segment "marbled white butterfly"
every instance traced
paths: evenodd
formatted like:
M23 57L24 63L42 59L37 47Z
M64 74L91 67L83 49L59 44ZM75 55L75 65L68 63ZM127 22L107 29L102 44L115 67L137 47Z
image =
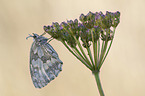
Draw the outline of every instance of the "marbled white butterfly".
M41 88L45 86L52 80L56 77L57 77L61 70L62 70L62 66L63 62L59 59L58 55L51 45L48 42L48 38L46 38L41 35L39 36L38 34L32 33L34 34L29 36L26 38L32 37L34 38L34 42L32 44L30 52L30 72L33 83L36 88Z

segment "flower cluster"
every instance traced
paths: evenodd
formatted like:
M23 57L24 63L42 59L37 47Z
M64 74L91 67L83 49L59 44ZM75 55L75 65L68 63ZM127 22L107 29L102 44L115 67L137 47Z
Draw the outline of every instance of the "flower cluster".
M95 77L100 94L100 96L104 96L103 90L101 86L101 81L100 83L99 75L100 69L103 63L106 58L111 47L114 36L115 30L120 21L120 12L118 11L114 13L110 12L107 11L105 15L101 12L97 12L95 13L89 12L87 15L81 14L79 18L79 22L77 19L73 20L69 20L66 22L58 23L56 22L51 24L53 25L44 26L45 33L48 33L53 38L58 40L62 42L67 49L79 60L88 68L91 70ZM92 51L90 47L90 46L92 45ZM86 51L83 50L85 49Z
M76 41L77 40L80 38L83 43L83 47L88 47L92 44L89 44L93 41L95 42L100 38L104 41L108 41L113 39L114 34L112 30L111 31L111 27L116 28L120 21L120 12L118 11L114 13L110 12L107 11L105 15L101 12L97 13L99 12L94 13L90 12L86 15L82 14L80 15L79 20L82 22L79 22L76 18L73 22L73 20L68 20L67 22L63 22L60 24L59 24L56 22L51 25L45 26L44 27L45 32L49 34L54 38L58 40L63 42L67 42L67 43L70 47L75 48L77 44Z

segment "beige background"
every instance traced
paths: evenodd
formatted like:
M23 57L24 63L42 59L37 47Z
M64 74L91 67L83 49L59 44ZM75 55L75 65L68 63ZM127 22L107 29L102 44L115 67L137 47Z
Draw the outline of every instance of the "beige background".
M55 40L51 41L50 43L58 53L60 58L64 63L63 70L55 80L42 89L38 89L34 88L29 72L29 55L30 47L32 43L32 37L28 40L24 39L28 36L28 34L35 32L39 34L43 33L43 25L49 25L53 22L60 22L72 19L78 18L81 13L87 14L90 11L94 12L98 11L102 11L104 12L108 10L112 12L119 11L121 12L121 22L117 28L114 41L111 49L107 59L102 67L100 76L103 84L103 88L105 92L106 96L145 96L145 45L145 0L0 0L0 96L99 96L95 81L93 76L91 72L72 55L67 50L61 43Z

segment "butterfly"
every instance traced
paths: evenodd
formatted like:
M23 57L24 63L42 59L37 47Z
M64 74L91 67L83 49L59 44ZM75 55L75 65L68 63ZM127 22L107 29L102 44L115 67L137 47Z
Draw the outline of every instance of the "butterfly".
M40 88L44 87L51 81L57 77L60 72L61 70L62 72L62 67L63 63L59 58L57 53L49 43L47 38L41 35L40 36L37 34L33 33L33 35L29 35L26 39L30 37L33 37L34 38L34 42L32 44L30 51L30 72L33 83L36 88Z

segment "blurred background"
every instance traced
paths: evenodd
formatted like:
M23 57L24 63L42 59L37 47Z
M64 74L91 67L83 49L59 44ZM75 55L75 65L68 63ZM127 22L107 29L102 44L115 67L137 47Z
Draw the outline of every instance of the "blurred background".
M120 23L117 28L114 40L110 51L107 58L104 63L101 69L100 75L103 88L106 96L145 96L145 45L145 18L144 20L145 12L145 0L0 0L0 96L99 96L96 84L94 77L91 72L66 49L61 42L54 40L50 42L50 43L58 53L60 58L63 62L63 70L55 80L54 80L45 87L41 89L36 89L33 85L30 75L29 68L29 54L31 45L33 41L32 38L26 39L27 35L32 33L43 34L43 25L50 25L54 22L60 22L72 19L73 21L76 17L78 19L81 13L87 14L89 11L94 12L101 11L105 14L106 11L117 12L115 11L120 11L121 13ZM44 36L50 37L48 34Z

